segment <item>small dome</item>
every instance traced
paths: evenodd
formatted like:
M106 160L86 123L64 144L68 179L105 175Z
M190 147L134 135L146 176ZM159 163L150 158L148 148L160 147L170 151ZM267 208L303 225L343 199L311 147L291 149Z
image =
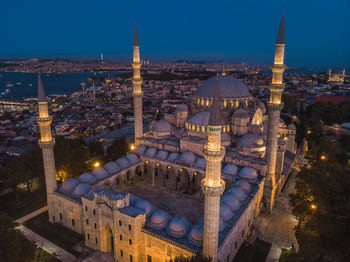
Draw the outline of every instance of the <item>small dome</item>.
M104 168L100 167L101 168L97 168L92 171L93 174L96 178L97 179L99 180L104 178L108 176L108 174Z
M171 132L173 128L172 127L170 123L164 119L159 120L154 126L153 129L154 132L162 133L166 133Z
M237 145L241 148L257 148L255 149L263 148L264 144L264 140L258 135L248 133L241 137L237 143Z
M91 173L83 173L83 174L79 176L79 181L82 183L92 184L93 183L97 180L96 179Z
M239 175L241 178L250 179L257 179L257 173L253 168L249 167L246 167L242 168L239 174Z
M139 159L134 153L129 153L126 157L127 160L133 165L141 161Z
M233 217L233 213L229 207L223 203L220 206L220 215L224 221L228 221L229 220Z
M211 112L206 111L202 111L193 115L187 122L193 125L208 126L209 119L210 113Z
M296 130L296 126L292 123L288 125L287 128L292 130Z
M187 151L186 151L182 153L179 159L180 160L186 163L191 163L195 162L196 158L193 152Z
M159 150L157 154L156 153L156 158L160 159L161 160L165 160L168 156L168 152L164 150Z
M151 213L153 209L152 203L151 205L148 201L144 200L141 200L137 202L136 203L135 207L140 209L146 212L146 214L148 217Z
M108 163L104 165L104 169L106 170L109 175L115 174L116 173L120 171L120 169L118 165L117 166L116 162L108 162Z
M234 195L226 192L222 198L222 200L226 206L227 205L231 210L238 210L240 208L241 204L237 197Z
M220 75L218 83L219 83L219 92L220 98L238 98L251 97L251 95L248 90L245 84L239 80L231 76L224 76ZM195 94L195 96L213 98L214 93L213 91L215 87L216 83L216 76L214 76L204 82L198 89Z
M181 105L176 105L176 111L186 111L184 112L188 111L188 106L185 104L179 104Z
M238 118L249 118L249 114L248 113L245 109L241 108L240 108L236 110L235 110L233 114L233 117Z
M229 189L229 193L234 195L238 200L242 201L246 199L247 198L247 194L239 187L235 186L233 186Z
M176 152L172 152L168 157L168 161L174 162L174 161L178 159L179 155L180 154Z
M85 183L82 183L78 185L75 188L74 193L73 191L72 196L78 198L85 194L86 194L92 189L90 185Z
M154 229L159 230L164 229L166 225L169 218L169 216L166 212L158 210L157 210L155 211L154 211L148 223L148 227L149 226Z
M194 167L201 168L201 169L205 169L206 167L206 160L203 158L201 157L197 159L194 165Z
M155 148L148 148L145 153L145 155L151 158L153 158L156 154L158 150Z
M238 180L235 184L235 186L238 186L240 188L247 194L251 192L252 188L251 184L246 180L245 179L242 179Z
M145 150L146 152L147 147L143 145L139 145L135 150L135 152L140 154L144 154Z
M229 163L228 164L227 163L222 171L226 174L231 175L236 175L238 171L238 169L236 165Z
M184 237L187 233L188 229L190 225L188 221L184 218L180 218L174 217L176 218L173 218L167 228L167 233L172 236L177 238Z
M126 157L121 157L123 158L118 158L120 159L116 160L116 162L121 169L124 169L129 167L130 165L130 164Z
M64 193L68 193L66 194L72 193L74 189L79 183L76 179L71 178L67 180L66 180L62 185L60 189L61 192Z
M191 244L198 247L202 247L203 243L203 235L204 233L203 228L202 226L198 224L199 225L195 225L191 230L188 236L188 239Z

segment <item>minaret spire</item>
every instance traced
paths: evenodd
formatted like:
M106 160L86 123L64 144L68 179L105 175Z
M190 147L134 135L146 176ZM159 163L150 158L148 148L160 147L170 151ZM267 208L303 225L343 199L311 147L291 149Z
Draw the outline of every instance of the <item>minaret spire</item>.
M45 96L44 87L40 75L40 71L38 71L38 101L39 115L37 119L38 124L40 128L40 133L41 137L38 142L38 143L42 150L44 170L45 175L47 199L49 219L50 223L55 221L55 210L54 205L53 194L57 187L55 167L54 154L53 148L54 148L55 141L52 137L51 128L52 119L48 112L48 103Z
M135 30L133 46L133 60L132 64L133 72L133 77L132 81L133 85L133 89L134 111L134 121L135 135L134 137L136 148L139 144L139 140L143 135L143 127L142 104L142 80L141 76L140 69L142 65L140 58L140 49L138 35L136 21L135 23Z
M278 144L279 128L280 112L283 107L282 98L282 93L284 89L283 78L283 73L286 67L284 63L285 36L284 25L284 11L283 11L276 43L275 48L275 54L274 63L271 67L273 73L272 78L272 82L269 87L270 93L270 99L268 103L268 119L267 142L266 153L267 169L265 186L264 191L265 198L268 202L268 211L271 211L274 205L274 199L277 192L276 169L277 152Z
M216 77L216 82L214 90L213 102L210 113L209 122L208 124L214 126L221 126L222 122L220 111L219 96L219 78L218 73Z

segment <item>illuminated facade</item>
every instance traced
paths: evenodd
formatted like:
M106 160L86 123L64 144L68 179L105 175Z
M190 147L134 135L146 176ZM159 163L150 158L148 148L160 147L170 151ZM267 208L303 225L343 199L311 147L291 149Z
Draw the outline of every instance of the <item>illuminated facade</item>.
M289 173L295 157L295 125L286 126L280 119L282 85L284 44L280 37L283 31L283 16L276 48L275 62L272 68L273 74L268 116L263 103L251 95L247 87L240 81L231 76L224 74L208 79L198 89L191 102L190 107L186 105L178 105L174 114L169 115L152 125L149 132L142 134L142 80L140 71L141 65L137 32L135 27L133 62L133 87L136 149L125 156L81 175L76 179L69 179L57 188L49 183L48 195L52 195L53 210L49 211L50 221L59 223L85 236L85 244L92 249L111 254L118 261L165 261L180 255L188 256L199 252L212 257L214 261L232 261L241 245L249 235L252 223L262 210L268 212L272 208L274 195L278 193ZM52 140L47 130L42 128L42 140ZM50 181L53 166L49 165L51 170L45 168L46 180Z
M328 82L331 84L343 84L345 79L345 69L343 69L341 73L332 73L331 69L329 69L328 72Z

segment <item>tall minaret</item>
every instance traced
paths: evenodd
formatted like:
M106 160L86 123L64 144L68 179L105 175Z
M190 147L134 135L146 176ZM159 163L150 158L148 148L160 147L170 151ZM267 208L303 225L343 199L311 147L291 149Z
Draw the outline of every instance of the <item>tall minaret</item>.
M136 22L135 24L135 28L133 48L133 60L132 64L133 72L133 77L132 81L133 85L133 89L134 111L134 118L135 140L135 146L137 147L139 144L139 138L141 138L143 134L143 127L142 104L142 91L141 87L142 83L142 79L140 73L140 69L142 64L140 60L140 56L138 36Z
M270 100L268 103L268 121L267 144L266 156L267 166L267 170L264 194L269 202L268 205L268 209L270 212L274 205L274 200L276 192L276 163L278 142L279 130L280 112L283 107L283 104L281 100L282 92L284 88L283 79L283 73L286 67L284 63L285 36L284 23L284 9L281 21L275 48L275 56L274 63L271 67L273 73L272 78L272 82L269 87L270 91Z
M48 114L48 101L47 103L42 81L39 72L38 75L38 103L39 115L37 121L40 127L40 131L41 137L38 142L38 143L42 150L44 168L46 185L49 221L54 222L53 214L54 206L52 198L53 193L57 187L55 167L54 154L53 147L54 149L55 141L52 137L51 130L52 117Z
M204 147L204 156L206 160L206 176L202 181L202 190L205 196L204 211L204 226L203 249L203 254L211 257L213 262L217 261L219 230L220 201L220 197L224 190L225 184L223 180L221 180L221 162L225 154L225 149L221 145L221 136L222 122L220 113L218 75L217 77L213 102L211 109L208 127L208 143Z

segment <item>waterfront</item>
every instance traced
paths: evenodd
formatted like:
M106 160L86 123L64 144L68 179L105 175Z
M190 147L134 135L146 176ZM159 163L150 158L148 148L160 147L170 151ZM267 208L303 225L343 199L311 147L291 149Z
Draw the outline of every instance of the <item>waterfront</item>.
M0 94L4 92L7 88L10 91L6 94L0 96L0 98L9 99L13 99L20 100L26 98L37 97L37 73L6 72L0 71L0 75L3 75L0 78ZM81 90L80 82L86 82L86 88L91 87L91 84L86 80L90 77L94 76L94 73L90 72L84 72L82 73L62 73L42 74L42 80L45 86L47 94L70 94L77 91ZM100 72L95 75L96 77L105 76L113 76L121 72ZM8 82L15 85L11 88L6 87Z

